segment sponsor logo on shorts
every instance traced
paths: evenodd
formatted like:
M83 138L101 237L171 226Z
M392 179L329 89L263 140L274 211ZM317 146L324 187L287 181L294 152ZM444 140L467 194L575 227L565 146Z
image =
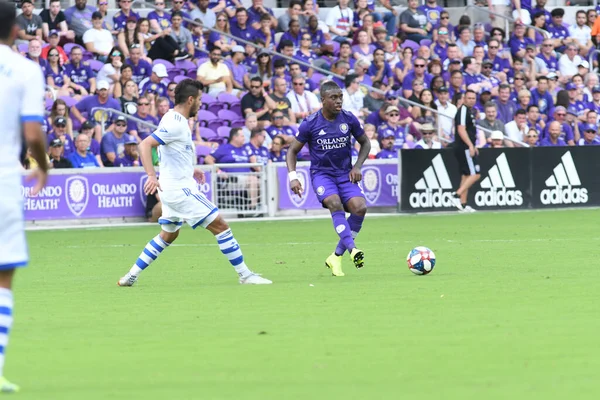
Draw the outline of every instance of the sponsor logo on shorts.
M89 186L87 178L78 175L67 178L65 184L65 197L69 209L74 215L79 217L85 210L87 206L89 198Z

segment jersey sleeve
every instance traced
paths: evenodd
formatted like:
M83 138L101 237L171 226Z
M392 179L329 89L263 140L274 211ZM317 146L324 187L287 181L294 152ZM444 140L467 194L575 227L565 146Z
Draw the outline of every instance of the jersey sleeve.
M296 140L297 140L302 143L306 143L309 141L311 136L310 131L309 123L310 122L305 119L300 125L296 134Z
M25 73L21 76L26 77L27 81L23 84L24 90L20 107L21 122L36 122L43 123L44 117L44 101L45 81L41 69L36 65L32 63L28 63L29 73Z
M163 118L157 129L153 132L151 136L158 142L162 145L166 145L178 139L181 134L181 121L177 121L177 118L182 118L174 115L170 115L166 118Z

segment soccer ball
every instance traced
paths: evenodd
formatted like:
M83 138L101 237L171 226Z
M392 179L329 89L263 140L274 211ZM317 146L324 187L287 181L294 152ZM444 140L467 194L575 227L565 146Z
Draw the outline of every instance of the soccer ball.
M419 246L410 251L407 257L407 261L408 267L410 271L417 275L424 275L428 274L432 271L434 267L436 262L436 258L434 253L428 247Z

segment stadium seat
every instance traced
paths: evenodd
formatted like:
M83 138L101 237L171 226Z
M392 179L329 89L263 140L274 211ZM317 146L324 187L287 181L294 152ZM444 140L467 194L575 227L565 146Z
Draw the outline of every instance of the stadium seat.
M206 110L205 110L200 109L198 113L197 118L200 124L200 126L208 126L208 122L217 119L217 116L211 112Z
M230 105L230 110L236 113L237 115L242 116L241 103L239 102Z
M230 126L232 121L235 120L239 119L239 115L227 109L223 109L219 110L217 115L219 119L223 120L225 122Z
M217 132L219 128L225 126L228 128L230 127L228 126L226 126L226 122L223 121L217 118L208 122L208 127L213 130Z
M175 77L180 76L184 76L182 70L178 68L172 67L174 68L167 68L167 71L168 77L170 81L174 81Z
M88 61L94 59L94 54L88 51L84 50L83 53L82 57L82 61Z
M217 137L222 140L223 139L227 140L229 136L231 129L231 127L227 126L220 126L217 130Z
M69 108L74 106L77 102L78 101L73 98L68 96L62 96L58 98L62 100L63 100Z
M231 127L234 128L240 128L245 126L245 120L241 118L237 118L239 119L232 120L231 123Z
M175 63L175 67L184 70L188 71L189 70L197 70L197 65L192 62L193 61L187 60L177 60Z
M27 54L28 52L28 43L21 43L23 44L19 44L17 48L20 53Z
M212 152L212 150L210 147L199 145L196 146L196 150L197 160L198 164L203 164L204 162L204 158Z
M46 98L45 101L45 109L48 111L50 111L54 103L53 99L49 98Z
M186 79L188 79L188 77L184 75L179 75L174 77L173 82L178 83Z
M218 138L218 134L214 131L211 129L207 127L199 127L200 135L204 140L210 141L209 140L214 138Z
M201 98L202 104L201 108L207 110L210 105L211 104L218 101L213 96L205 93L203 93Z
M240 99L234 95L227 93L221 93L217 96L217 100L222 103L229 109L230 109L232 104L239 103L240 103Z
M63 48L66 53L69 54L70 54L73 48L78 47L83 51L85 50L81 45L74 43L66 43Z
M89 64L91 69L95 72L97 73L103 66L104 64L100 61L92 59L88 61Z
M401 47L404 48L410 47L413 51L416 54L420 46L419 44L411 40L406 39L402 44Z
M153 65L161 64L165 65L168 71L171 68L175 68L175 66L170 62L166 60L162 59L157 59L153 60Z
M431 45L432 41L433 40L428 39L424 39L420 41L420 44L421 46L425 46L429 47Z
M339 55L340 45L338 42L331 40L327 41L325 41L325 44L333 47L333 52L335 57L337 57Z

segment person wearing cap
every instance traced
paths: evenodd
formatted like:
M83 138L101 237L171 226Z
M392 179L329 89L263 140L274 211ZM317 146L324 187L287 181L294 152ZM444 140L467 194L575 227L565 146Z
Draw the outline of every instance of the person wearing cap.
M587 15L585 10L578 10L576 13L576 24L571 25L568 27L568 31L569 35L573 40L579 47L581 55L586 56L591 49L594 45L592 41L591 32L591 28L587 24Z
M131 0L119 0L118 5L120 10L113 16L113 26L116 31L121 31L125 30L127 21L131 18L137 21L141 16L135 12L131 10L132 2Z
M433 55L443 63L448 58L447 53L449 41L449 30L445 27L440 27L436 29L437 33L436 40L432 43L430 48Z
M74 40L76 34L71 30L69 30L66 20L65 15L61 10L60 0L50 0L48 9L43 9L39 15L43 22L42 26L43 36L45 38L50 38L50 32L55 30L60 38L65 40L65 42Z
M504 144L504 135L499 131L492 131L491 135L490 136L490 141L483 146L485 148L501 148L505 147Z
M175 60L182 60L191 57L195 51L191 32L184 26L182 25L183 19L181 12L173 12L171 16L171 27L170 36L176 43L179 51L177 55L175 56Z
M574 109L578 118L585 119L585 115L587 111L588 107L586 102L585 104L580 98L578 84L571 82L566 85L566 89L568 93L569 102L567 108L571 108Z
M123 156L115 159L113 163L115 167L136 167L141 165L140 158L138 150L138 143L135 137L128 135L124 135L124 147Z
M424 123L419 130L422 136L420 140L415 143L414 149L442 149L442 144L438 140L434 140L435 136L435 127L430 123Z
M232 93L233 87L230 70L222 61L222 50L216 46L211 49L209 55L210 61L200 65L197 71L197 80L201 82L204 86L208 88L208 93L216 97L221 92Z
M26 43L31 40L34 39L42 40L42 28L43 22L41 17L34 13L34 5L32 0L21 0L21 14L16 17L16 24L19 28L15 45Z
M583 122L580 122L576 125L578 125L578 132L582 135L589 126L594 127L596 130L598 126L598 114L596 111L592 110L587 110L585 114Z
M588 61L584 59L582 59L578 66L578 74L582 76L587 76L590 71L590 65Z
M54 140L59 139L63 143L64 149L64 155L65 157L75 151L75 146L73 142L73 138L67 132L67 121L64 117L60 117L55 118L52 125L52 130L48 133L47 138L48 145Z
M105 133L101 141L101 156L104 166L114 166L115 159L124 157L124 144L129 135L127 133L127 120L124 116L118 115L113 122L113 130Z
M448 87L443 86L437 89L437 98L435 102L439 114L438 123L440 125L443 137L447 139L452 139L453 135L454 118L457 111L457 107L450 102Z
M139 85L139 91L140 97L146 94L152 94L156 97L163 97L167 95L167 86L162 82L164 78L168 78L168 74L166 68L163 64L155 64L152 68L152 72L149 78L146 78L141 81Z
M398 107L391 105L386 108L385 113L386 121L382 124L378 126L377 131L378 137L384 138L387 135L393 134L395 138L393 149L398 150L404 147L407 142L413 142L414 140L412 135L406 132L408 129L400 124L400 111Z
M589 109L595 111L600 115L600 85L597 85L592 88L592 100L588 105Z
M376 155L376 159L398 159L398 151L394 149L396 137L393 131L383 130L380 135L378 132L378 137L380 141L380 145L381 149Z
M82 39L87 51L93 53L97 59L104 62L107 58L114 46L114 41L112 33L108 30L103 28L103 17L101 13L96 10L92 15L92 28L87 30L84 34Z
M121 106L119 101L110 96L108 90L110 85L105 81L97 81L97 94L89 96L83 98L71 108L71 112L74 118L78 119L82 124L89 119L91 121L98 124L106 113L105 111L96 110L99 108L108 109L121 110ZM94 136L96 140L100 141L101 137L101 130L100 125L96 126ZM108 121L106 121L104 126L108 126Z
M539 142L539 147L563 146L567 146L567 144L561 136L561 123L558 121L553 121L548 124L547 128L547 132L545 136Z
M578 146L596 146L600 145L600 140L597 136L597 125L593 124L589 124L583 129L582 136L577 143Z
M85 121L81 126L79 133L87 135L87 138L89 138L90 143L88 147L88 151L92 153L98 162L99 166L103 167L101 156L101 147L99 142L94 138L95 128L95 124L89 121Z
M248 74L248 70L245 64L243 63L245 59L245 47L237 45L232 48L231 55L231 62L229 66L231 74L232 94L236 95L246 90L244 86L244 83L247 78Z
M74 168L90 168L101 167L96 158L89 150L90 142L90 138L85 134L80 133L75 140L75 144L76 150L67 157L72 164Z
M345 77L345 87L342 91L343 97L343 101L342 108L345 110L350 112L360 119L364 118L364 95L360 88L359 82L358 82L356 74L350 74Z
M48 53L51 48L56 48L59 53L59 60L60 64L66 66L69 60L67 55L62 46L59 46L60 41L59 32L56 30L50 30L49 34L47 39L48 45L42 49L41 57L47 60L48 58Z
M49 167L57 169L62 168L73 168L71 161L63 156L63 142L59 139L52 139L49 144Z

